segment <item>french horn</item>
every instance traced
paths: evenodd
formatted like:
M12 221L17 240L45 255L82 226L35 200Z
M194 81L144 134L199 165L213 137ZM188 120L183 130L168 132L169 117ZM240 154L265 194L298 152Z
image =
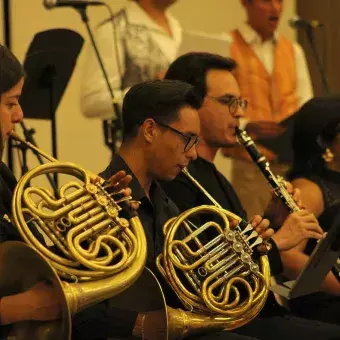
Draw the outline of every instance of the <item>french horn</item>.
M171 340L179 340L191 335L222 330L230 330L243 326L252 320L262 309L267 299L270 280L270 268L268 259L266 255L259 255L255 250L263 241L252 226L238 216L222 208L219 204L184 167L183 172L190 180L196 186L208 197L212 205L205 205L192 208L169 220L164 227L165 242L163 252L157 259L157 267L183 304L184 309L167 308L167 332L166 339ZM206 214L214 217L214 221L208 221L199 226L192 222ZM238 225L235 229L231 227L231 220L236 220ZM179 231L185 230L185 235Z
M50 161L26 173L18 182L13 195L11 219L26 244L18 242L6 242L0 246L0 271L1 275L0 296L5 296L17 293L32 286L37 282L45 280L52 282L58 293L63 307L61 320L53 322L30 322L14 325L16 339L60 340L71 339L71 317L83 309L119 294L133 285L143 272L145 264L147 251L145 234L140 220L136 213L129 208L129 198L116 199L107 189L109 183L76 164L59 161L48 155L13 132L11 136ZM49 189L39 186L32 186L31 182L40 176L54 173L70 175L74 179L60 187L56 196Z

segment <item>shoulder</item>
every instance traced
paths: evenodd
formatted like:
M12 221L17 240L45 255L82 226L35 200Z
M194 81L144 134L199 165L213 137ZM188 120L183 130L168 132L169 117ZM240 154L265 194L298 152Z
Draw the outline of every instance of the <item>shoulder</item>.
M96 28L99 29L110 26L113 22L115 25L123 21L126 21L126 9L124 8L113 14L113 16L109 16L109 17L103 20L97 24Z
M17 183L16 179L14 175L4 162L0 161L0 173L2 178L5 182L5 183L11 191L13 191Z
M99 173L98 175L103 178L105 179L109 179L112 175L116 174L118 171L123 170L127 172L125 173L132 174L132 171L124 160L119 154L115 154L112 159L110 163L106 168L106 169Z
M324 209L324 203L323 193L321 187L315 182L310 179L304 178L297 178L292 181L292 185L300 190L301 194L302 204L309 210L317 216L321 214Z
M322 192L320 187L319 186L316 182L309 178L304 178L300 177L292 180L292 184L296 187L305 190L311 190L317 192Z
M298 59L305 58L305 54L303 49L301 45L297 42L295 41L290 42L292 43L293 48L295 56Z

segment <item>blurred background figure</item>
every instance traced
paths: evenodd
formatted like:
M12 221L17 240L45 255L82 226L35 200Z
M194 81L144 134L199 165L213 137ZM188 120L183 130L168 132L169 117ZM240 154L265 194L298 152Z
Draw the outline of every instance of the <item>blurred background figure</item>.
M302 204L317 217L323 230L327 232L332 225L333 220L340 212L340 96L327 98L315 98L307 102L296 114L293 136L294 161L289 175L293 185L301 191ZM296 299L290 300L290 307L294 313L307 318L323 320L339 324L340 320L337 314L339 298L333 295L340 295L340 284L333 274L329 272L323 290L328 293L319 293ZM302 242L299 246L283 255L283 260L288 269L286 274L291 278L295 277L303 268L316 244L312 242Z
M167 10L177 0L132 0L112 18L108 18L99 24L95 33L95 38L116 99L120 103L128 88L140 82L163 77L169 65L175 58L181 41L182 31L180 24ZM89 46L81 86L81 106L84 116L103 119L112 119L114 115L110 94L92 46Z
M328 210L340 202L340 97L335 97L331 98L315 98L306 103L298 113L295 126L293 137L294 160L290 174L294 186L300 189L304 204L319 218L324 218ZM325 229L327 225L323 225Z
M275 138L285 130L278 124L288 118L302 105L313 96L310 78L303 50L300 45L287 39L277 31L284 4L284 0L241 0L247 16L247 21L230 33L230 46L229 55L239 64L234 74L241 88L241 96L247 100L248 104L241 127L246 129L253 139ZM229 148L223 148L223 154L232 158L232 182L248 214L252 215L263 210L270 198L269 190L263 190L266 183L262 175L241 146L237 146ZM272 169L275 174L283 174L288 167L279 163L279 156L259 144L260 151L273 163ZM255 192L257 199L253 199Z

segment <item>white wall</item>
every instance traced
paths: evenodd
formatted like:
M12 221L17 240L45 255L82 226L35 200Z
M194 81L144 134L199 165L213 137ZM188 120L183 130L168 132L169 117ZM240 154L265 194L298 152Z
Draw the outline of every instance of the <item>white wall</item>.
M95 172L102 170L108 164L110 157L110 152L104 145L100 121L87 119L83 117L80 111L79 98L80 78L84 60L84 49L83 49L74 73L57 112L58 144L59 159L77 163ZM48 29L61 27L72 29L79 32L87 41L88 37L85 28L77 12L71 8L60 8L49 11L45 10L42 4L43 0L12 0L12 44L14 53L23 61L24 56L33 37L37 32ZM237 25L240 21L244 20L245 16L239 0L180 0L173 6L172 11L177 17L185 28L205 31L209 33L219 33L223 31L228 31ZM30 127L34 127L37 132L35 137L40 147L47 152L51 152L50 124L45 121L27 119L26 124ZM291 17L295 11L295 0L286 0L285 5L286 7L281 26L282 31L289 37L294 38L294 32L287 26L287 18ZM89 7L89 14L92 25L104 18L107 14L104 9ZM125 2L121 0L106 1L111 5L113 10L119 9ZM29 156L29 162L30 168L37 163L33 156Z

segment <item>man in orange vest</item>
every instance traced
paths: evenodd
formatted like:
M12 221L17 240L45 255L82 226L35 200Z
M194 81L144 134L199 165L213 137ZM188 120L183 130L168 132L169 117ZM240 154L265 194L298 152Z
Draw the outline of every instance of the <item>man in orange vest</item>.
M279 135L283 130L278 124L296 112L299 107L313 96L311 82L304 54L300 45L289 40L277 32L278 25L283 8L283 0L241 0L247 14L247 21L238 28L230 33L230 47L229 54L238 64L235 75L241 90L241 96L248 101L248 105L243 126L254 139L270 138ZM247 211L250 215L257 211L262 211L269 199L268 191L263 188L266 182L241 146L223 149L223 155L233 157L233 185L240 197ZM260 145L260 149L263 153L273 164L273 173L283 173L286 167L277 164L277 155ZM264 193L261 198L253 200L254 192L258 198L259 193Z

